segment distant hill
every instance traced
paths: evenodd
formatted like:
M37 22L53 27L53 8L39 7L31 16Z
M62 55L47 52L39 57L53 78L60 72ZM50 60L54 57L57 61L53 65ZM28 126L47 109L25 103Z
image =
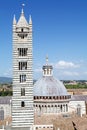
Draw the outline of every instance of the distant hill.
M6 77L0 77L0 84L4 84L7 83L5 84L10 83L12 82L12 78ZM38 80L33 80L33 85L36 81Z
M12 78L6 77L0 77L0 82L1 84L6 83L11 83L12 82Z

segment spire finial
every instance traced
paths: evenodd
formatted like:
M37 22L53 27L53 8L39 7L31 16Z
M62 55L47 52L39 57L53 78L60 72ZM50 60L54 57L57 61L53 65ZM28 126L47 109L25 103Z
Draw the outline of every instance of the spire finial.
M48 66L48 54L46 57L46 63Z
M22 14L24 14L24 8L25 4L23 2L22 7Z

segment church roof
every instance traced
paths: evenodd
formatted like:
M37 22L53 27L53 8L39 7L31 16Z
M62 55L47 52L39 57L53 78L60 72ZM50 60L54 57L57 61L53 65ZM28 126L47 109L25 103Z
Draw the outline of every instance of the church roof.
M21 15L18 21L17 26L18 27L29 27L27 20L25 18L23 8L21 14Z
M87 95L73 95L71 99L73 101L86 101L87 103Z
M11 96L1 96L0 99L0 104L10 104L10 102L12 98Z
M34 96L57 96L68 95L67 91L64 85L63 84L63 83L56 79L52 76L44 76L36 82L33 89L34 91Z

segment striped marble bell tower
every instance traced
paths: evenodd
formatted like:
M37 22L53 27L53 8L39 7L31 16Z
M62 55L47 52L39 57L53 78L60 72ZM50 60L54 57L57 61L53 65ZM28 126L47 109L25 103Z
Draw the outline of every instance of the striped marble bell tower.
M29 23L27 22L25 18L23 9L22 9L20 17L17 23L16 19L14 15L13 24L13 89L12 106L12 128L15 129L15 128L19 130L19 129L23 130L21 129L27 130L31 129L34 122L34 118L33 101L33 85L32 68L32 20L30 15Z

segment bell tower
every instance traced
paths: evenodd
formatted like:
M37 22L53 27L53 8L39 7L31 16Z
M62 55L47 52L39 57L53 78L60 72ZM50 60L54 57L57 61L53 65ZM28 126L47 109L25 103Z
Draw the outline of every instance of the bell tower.
M13 22L13 89L12 106L12 128L14 129L16 129L14 128L23 130L21 129L25 128L23 129L27 130L31 129L34 122L34 118L33 101L33 82L32 65L32 20L30 15L29 24L25 18L23 9L22 9L20 17L17 23L16 19L14 15Z

